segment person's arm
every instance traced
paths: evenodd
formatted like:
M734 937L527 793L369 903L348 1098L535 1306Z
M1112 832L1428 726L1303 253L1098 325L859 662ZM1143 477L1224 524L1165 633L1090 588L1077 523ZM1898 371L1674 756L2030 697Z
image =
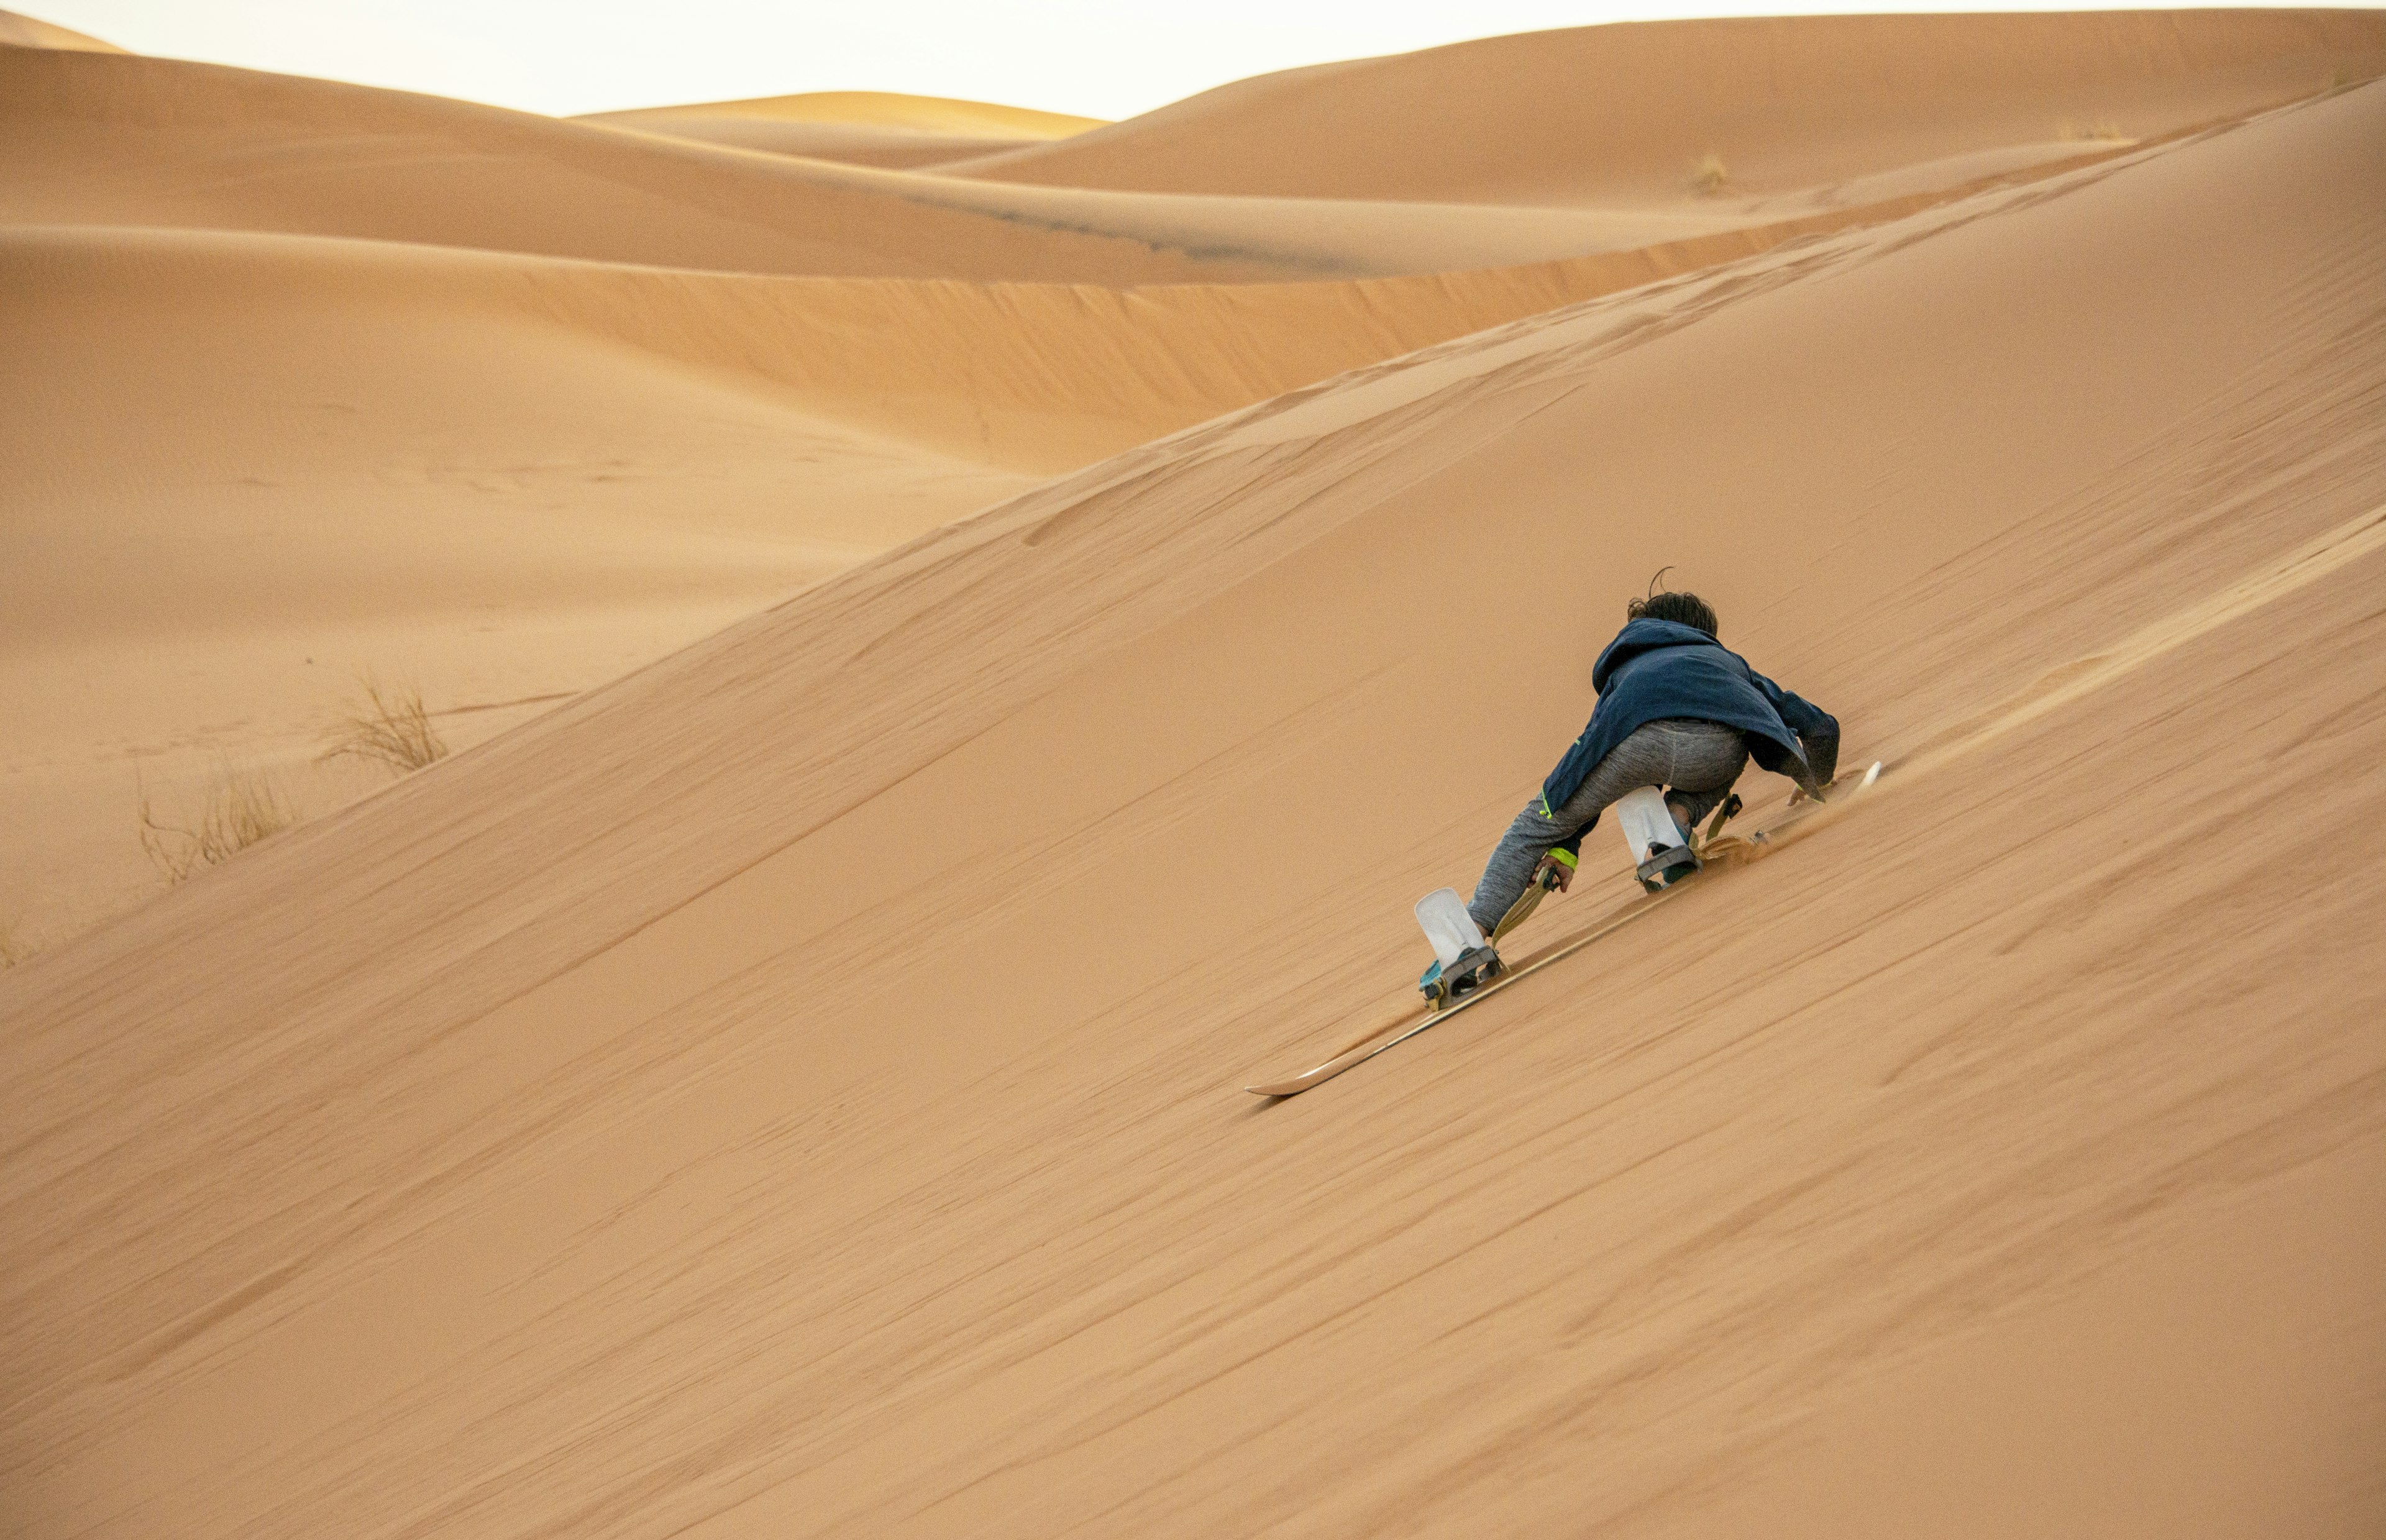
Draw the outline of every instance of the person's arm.
M1806 788L1811 794L1835 778L1840 745L1840 727L1835 718L1794 694L1783 689L1766 677L1751 670L1751 678L1796 737L1815 780L1815 786Z
M1534 880L1538 881L1545 871L1554 870L1554 884L1558 892L1566 892L1579 863L1579 847L1583 838L1598 821L1598 815L1594 814L1591 820L1556 843L1544 855L1534 870ZM1540 804L1547 818L1548 799L1545 793Z

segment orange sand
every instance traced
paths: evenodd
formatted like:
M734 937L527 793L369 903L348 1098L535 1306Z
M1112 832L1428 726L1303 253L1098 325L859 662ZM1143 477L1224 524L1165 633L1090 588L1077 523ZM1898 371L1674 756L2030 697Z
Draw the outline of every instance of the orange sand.
M381 783L311 762L331 720L364 672L421 680L457 743L474 741L841 568L1048 476L1325 377L1560 305L2128 152L2119 141L2056 143L2016 112L2003 147L1900 166L1886 150L1825 196L1714 197L1562 208L1332 196L1222 197L1026 188L841 166L376 91L153 59L1 48L0 316L20 366L0 381L0 432L20 495L0 646L0 706L15 725L0 779L11 831L0 868L0 924L45 945L151 894L155 877L133 835L142 789L184 810L227 770L271 771L309 813ZM1056 136L1086 120L985 105L853 92L656 110L710 122L832 132ZM2170 94L2207 118L2243 97L2243 62L2166 63ZM2368 33L2337 20L2336 70L2367 58ZM2092 61L2116 45L2096 31L2060 39ZM1472 122L1482 103L1454 91L1452 130ZM1218 121L1221 145L1258 142Z
M7 713L50 745L61 821L95 743L305 741L304 645L365 663L410 648L484 689L579 686L713 632L1 973L0 1510L21 1534L2375 1534L2386 1526L2386 995L2372 960L2386 897L2386 83L2317 91L2377 56L2386 18L2243 15L1782 23L1784 63L1871 61L1889 151L1866 158L1787 122L1778 157L1880 194L1846 208L1787 186L1674 240L1444 272L1405 265L1468 205L1456 182L1236 192L1406 209L1336 237L1385 254L1364 278L1297 283L1264 264L1140 274L1086 234L969 236L891 204L832 203L757 268L701 216L641 228L671 262L589 247L611 219L557 170L554 199L398 207L423 233L398 238L311 188L183 194L133 179L138 135L63 128L0 169L12 484L0 671ZM1269 1108L1241 1094L1401 1008L1416 893L1471 875L1587 708L1589 660L1664 563L1721 609L1727 641L1838 713L1883 783L1838 821L1305 1098ZM1931 144L1896 94L1918 53L1884 44L1970 26L1977 57L2176 108L2119 142L1991 167L1986 138ZM0 72L74 58L77 101L223 91L224 141L189 155L223 155L276 92L368 118L450 106L141 60L0 51ZM491 133L750 174L756 200L955 180L870 171L496 114ZM1524 945L1573 934L1627 900L1623 855L1607 833ZM1476 46L1582 51L1596 33ZM1751 772L1758 818L1787 783Z

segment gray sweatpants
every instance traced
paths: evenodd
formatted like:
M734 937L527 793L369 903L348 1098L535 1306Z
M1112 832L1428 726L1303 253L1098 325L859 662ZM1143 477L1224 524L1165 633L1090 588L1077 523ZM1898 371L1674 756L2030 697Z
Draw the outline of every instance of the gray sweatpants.
M1665 719L1643 724L1611 750L1563 806L1545 817L1538 795L1516 817L1490 856L1468 911L1487 936L1525 889L1545 853L1579 831L1627 793L1643 786L1665 787L1668 803L1686 833L1720 802L1745 768L1749 757L1744 740L1739 731L1714 722L1687 719Z

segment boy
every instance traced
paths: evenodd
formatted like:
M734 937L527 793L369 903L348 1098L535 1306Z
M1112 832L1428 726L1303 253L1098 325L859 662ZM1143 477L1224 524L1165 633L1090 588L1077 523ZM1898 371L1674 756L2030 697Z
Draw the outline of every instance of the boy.
M1637 787L1659 786L1687 844L1694 825L1725 797L1751 757L1765 770L1791 777L1807 795L1818 797L1835 775L1840 732L1835 718L1774 683L1719 644L1717 620L1712 608L1691 594L1664 593L1628 603L1627 623L1598 658L1591 678L1599 700L1586 729L1544 783L1541 795L1517 816L1491 855L1468 911L1488 935L1544 866L1555 865L1558 890L1569 887L1581 840L1605 808Z

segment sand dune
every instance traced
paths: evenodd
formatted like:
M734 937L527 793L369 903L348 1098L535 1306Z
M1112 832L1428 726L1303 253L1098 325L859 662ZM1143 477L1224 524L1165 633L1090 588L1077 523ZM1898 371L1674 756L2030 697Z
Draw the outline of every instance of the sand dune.
M1184 1534L2376 1533L2386 1331L2376 1210L2386 1193L2386 1002L2369 965L2380 901L2377 585L2386 568L2386 87L2374 86L1874 222L1818 232L1388 360L1140 446L907 545L5 974L1 1483L26 1534ZM1720 605L1728 639L1835 709L1890 776L1842 820L1651 914L1635 934L1312 1096L1269 1109L1236 1091L1398 1004L1416 892L1459 881L1581 720L1590 653L1663 562ZM1566 934L1622 898L1618 851L1537 928Z
M1396 210L1390 226L1294 210L1271 228L1325 232L1288 259L1177 258L1143 242L1023 225L998 194L991 215L929 208L902 178L838 182L842 172L417 97L160 60L1 55L0 328L10 356L0 441L16 499L0 565L0 705L10 720L0 924L49 943L154 891L133 823L143 784L186 801L233 765L281 772L316 810L369 784L309 766L328 718L367 669L422 678L466 743L1042 476L1336 371L1614 284L1614 273L1441 282L1387 318L1367 291L1269 292L1244 303L1189 288L1138 301L1109 289L956 283L1006 271L1098 279L1468 265L1552 249L1424 210ZM844 97L835 110L923 126L1049 131L1075 120L967 104ZM934 273L934 282L773 283L754 269ZM516 252L622 258L606 267ZM1226 240L1268 211L1227 217Z
M921 169L1030 146L1041 141L930 132L862 124L774 120L770 119L680 115L663 109L633 113L593 115L585 120L731 148L890 169Z
M0 218L13 223L195 227L328 235L732 271L1129 284L1358 277L1522 263L1637 246L1746 222L1698 211L1617 215L1577 209L1474 210L1427 203L1320 204L1312 199L1192 197L1004 185L739 151L659 135L383 91L165 60L16 49L0 56Z
M857 91L810 93L584 115L588 120L633 121L655 116L883 128L963 137L1053 141L1104 125L1102 119L998 104L898 93Z
M671 270L316 237L79 227L0 232L0 329L17 366L0 385L0 457L18 469L0 632L0 707L16 725L0 787L16 817L0 914L56 937L152 891L133 820L144 783L187 802L235 763L280 772L315 811L371 784L311 767L327 722L363 671L396 670L432 683L458 741L471 742L859 560L1054 473L1388 356L1811 233L1831 221L1809 219L1610 257L1520 268L1340 283L1144 288L778 278ZM61 694L51 683L68 668L93 687Z
M19 467L20 518L7 538L14 618L0 632L0 700L19 726L0 793L16 810L0 915L55 939L152 891L132 820L143 783L187 800L237 762L292 775L318 808L362 787L309 767L326 719L365 669L424 677L467 742L1022 485L1342 371L1571 302L1962 194L1928 178L1877 202L1547 262L1332 282L1133 285L787 277L521 254L565 245L543 160L511 162L487 224L340 163L396 153L410 178L454 175L394 135L306 139L274 113L245 117L245 92L320 112L315 130L389 113L537 136L542 120L341 87L132 59L126 90L105 100L127 134L106 165L59 175L91 120L35 91L14 99L24 119L63 129L16 158L15 226L0 234L0 319L15 356L0 452ZM370 240L254 228L343 222L176 157L197 148L218 171L240 160L225 144L270 131L275 166L363 209ZM1373 248L1475 224L1465 209L1401 208L1402 229L1348 221L1350 206L1308 202L1306 216ZM721 261L679 219L634 227L642 250ZM104 686L65 696L48 687L65 659ZM169 128L144 119L144 91L182 94ZM771 164L730 155L714 169L769 180ZM2074 145L2070 165L2117 151ZM126 441L128 402L145 428Z
M370 351L370 335L403 336L388 319L444 313L461 330L490 321L612 345L749 390L780 394L821 419L992 467L1049 476L1351 369L1554 307L1924 207L1925 197L1598 257L1516 267L1338 282L1136 287L771 277L656 269L332 239L165 230L25 226L0 239L19 324L44 332L66 363L78 330L129 297L195 332L213 332L212 348L320 369L325 361L295 347L286 357L238 338L256 308L270 305L308 319L289 334L339 355ZM67 408L73 370L27 371L23 387L73 421L95 426L107 387ZM848 543L877 528L865 512L829 537ZM429 368L455 368L455 357L424 338ZM263 456L285 439L242 422ZM51 438L19 419L29 458ZM196 354L188 390L202 394L209 357Z
M1101 120L998 105L887 93L822 93L584 115L586 120L734 147L885 167L911 169L1023 148L1101 126Z
M0 774L11 815L0 916L54 936L154 890L133 822L144 781L171 805L191 801L228 763L276 771L308 811L378 783L310 768L330 720L369 670L422 682L462 744L645 662L873 554L1040 479L819 415L755 372L698 369L510 300L503 285L548 277L524 260L481 258L478 284L448 282L473 258L439 250L239 235L85 231L0 234L0 329L12 366L0 380L0 457L10 468L10 511L0 570L0 705L11 725Z
M1988 176L2063 165L2386 68L2386 27L2360 16L2301 23L2302 50L2272 56L2267 31L2216 37L2152 83L2090 78L2074 94L2104 103L2102 117L2066 118L2071 101L1992 77L1969 88L1980 119L1964 131L1820 124L1799 119L1729 142L1723 184L1703 196L1692 185L1709 127L1691 110L1655 122L1670 148L1618 146L1598 124L1576 125L1563 156L1522 157L1487 128L1456 134L1363 72L1300 109L1341 126L1320 142L1352 146L1316 165L1275 149L1299 137L1269 112L1206 109L1196 125L1282 169L1246 188L1201 185L1130 192L1011 180L1027 162L958 161L924 173L747 150L589 121L562 121L393 93L170 61L22 50L0 56L0 217L12 223L182 227L338 236L681 268L760 273L1136 285L1379 277L1526 264L1667 244L1895 198L1960 190ZM1565 57L1589 44L1552 45L1574 84L1554 97L1607 99L1581 82L1657 79L1659 60ZM1036 155L1097 154L1114 133L1133 144L1167 130L1174 109L1058 141ZM1664 77L1677 88L1710 68L1700 51L1677 45ZM2055 41L2091 60L2127 50L2094 30ZM1420 134L1441 149L1428 171L1402 148ZM1339 169L1352 159L1387 169L1364 187ZM1601 148L1603 182L1582 181L1585 145ZM1812 52L1862 52L1822 28ZM2119 142L2095 137L2111 121L2127 130Z
M1752 19L1620 25L1508 37L1257 77L1103 129L945 169L1014 182L1155 192L1662 208L1731 208L1744 199L1833 200L1843 182L1976 157L2062 156L2065 144L2105 132L2142 140L2386 72L2386 22L2376 12L2242 10ZM1712 155L1725 177L1706 186L1700 167Z
M0 10L0 46L55 49L118 54L127 52L117 45L72 30L6 10Z

